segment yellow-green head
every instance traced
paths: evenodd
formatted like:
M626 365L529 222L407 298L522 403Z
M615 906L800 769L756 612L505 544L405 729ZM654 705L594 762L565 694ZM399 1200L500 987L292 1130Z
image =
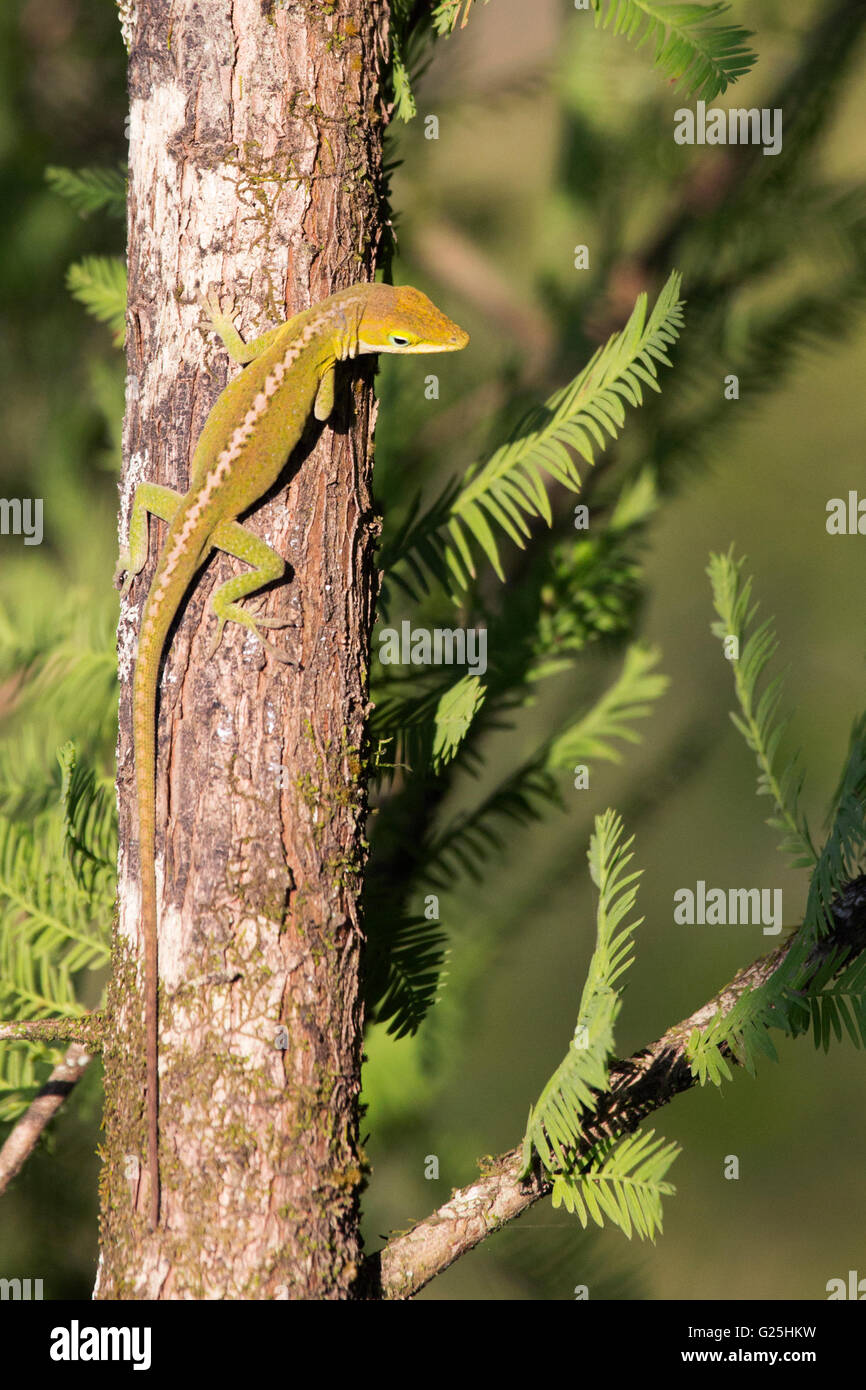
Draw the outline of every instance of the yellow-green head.
M367 285L367 301L362 311L358 327L358 353L424 353L454 351L464 348L469 340L468 334L454 322L441 313L425 294L410 286L395 287L382 284Z

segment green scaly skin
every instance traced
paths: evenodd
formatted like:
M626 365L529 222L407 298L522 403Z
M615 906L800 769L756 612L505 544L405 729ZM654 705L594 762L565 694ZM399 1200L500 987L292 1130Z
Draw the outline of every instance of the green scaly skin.
M238 523L236 518L265 494L276 481L311 416L326 421L334 403L335 362L371 352L422 353L460 350L469 336L445 316L422 293L410 287L356 284L317 304L251 343L244 344L215 298L206 299L209 327L219 334L233 360L250 365L221 392L205 424L192 460L190 487L185 495L152 483L141 483L134 496L128 549L120 554L117 577L125 573L124 596L148 559L148 512L170 524L142 616L133 689L133 723L141 889L141 924L145 950L147 1149L150 1180L149 1221L154 1230L161 1219L158 1144L158 969L155 840L156 712L159 669L169 630L195 573L215 547L252 566L220 587L210 601L217 624L211 655L216 650L226 621L235 621L252 630L275 657L287 659L259 630L282 624L262 617L252 619L239 601L282 576L285 562L270 546Z

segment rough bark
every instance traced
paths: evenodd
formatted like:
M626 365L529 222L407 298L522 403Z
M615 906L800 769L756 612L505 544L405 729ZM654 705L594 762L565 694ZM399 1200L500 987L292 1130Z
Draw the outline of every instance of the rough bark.
M157 858L160 905L160 1126L163 1223L155 1235L146 1226L143 1004L129 687L138 620L164 526L151 520L151 562L134 587L120 625L121 680L119 908L105 1056L106 1104L98 1296L105 1298L343 1298L353 1296L359 1260L357 1201L362 1172L357 1133L360 1051L358 896L365 804L360 768L374 576L369 456L373 414L368 370L347 366L339 379L336 415L294 453L280 487L248 521L288 560L286 579L252 608L289 624L275 635L294 663L280 666L242 629L230 624L214 659L206 659L214 629L206 599L238 562L214 557L186 598L163 666L158 727ZM241 332L253 335L348 283L371 278L379 238L382 108L376 79L387 37L385 4L363 0L290 8L247 0L149 0L124 14L130 61L128 393L122 509L125 527L133 487L145 477L185 491L194 443L229 370L223 347L198 329L197 292L218 287L235 295Z

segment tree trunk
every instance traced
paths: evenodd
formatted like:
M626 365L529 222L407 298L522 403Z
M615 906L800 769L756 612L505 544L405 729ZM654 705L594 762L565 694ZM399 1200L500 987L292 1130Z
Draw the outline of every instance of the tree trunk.
M141 609L165 526L152 520L150 560L121 619L120 882L106 1071L99 1298L344 1298L353 1296L359 1260L357 1209L362 1170L357 1133L361 1027L358 900L365 808L361 764L374 581L369 449L374 416L368 368L345 367L330 425L310 432L286 470L287 485L254 510L249 525L287 559L286 579L251 607L289 624L274 636L294 663L281 666L243 629L230 623L213 660L206 656L215 630L205 600L239 565L224 555L212 559L186 598L163 665L158 725L157 864L159 901L161 1227L148 1231L145 1174L143 963L130 713L131 674ZM252 336L340 287L372 276L380 234L382 103L377 74L388 36L385 0L342 0L338 7L285 7L252 0L140 0L130 24L130 122L128 382L123 493L124 529L133 487L145 477L185 491L196 437L231 368L221 344L200 332L196 293L215 288L234 294L241 333Z

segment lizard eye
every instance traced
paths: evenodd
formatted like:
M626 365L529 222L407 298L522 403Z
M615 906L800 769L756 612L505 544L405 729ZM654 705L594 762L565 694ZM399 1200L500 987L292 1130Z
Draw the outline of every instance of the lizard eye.
M410 345L410 339L406 336L393 333L389 335L389 344L395 347L405 347Z

